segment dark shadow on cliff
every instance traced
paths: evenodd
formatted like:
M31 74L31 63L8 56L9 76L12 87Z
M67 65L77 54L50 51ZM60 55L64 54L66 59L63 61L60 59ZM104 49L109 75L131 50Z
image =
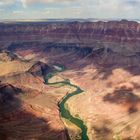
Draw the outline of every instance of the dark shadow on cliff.
M74 44L57 44L54 43L53 45L49 46L46 47L44 53L50 57L50 58L48 57L49 62L54 62L61 63L64 65L68 65L69 68L67 69L75 71L79 76L87 73L82 71L85 67L87 67L94 66L97 70L98 75L102 74L101 80L102 79L106 79L111 75L112 75L113 70L121 68L119 69L122 69L128 71L130 74L135 75L140 75L140 65L139 67L140 61L140 56L139 54L131 55L123 54L115 52L112 50L103 46L101 46L97 49L96 50L89 47L86 47L82 48ZM63 54L67 54L65 53L69 52L68 55L64 55L63 57ZM50 56L55 56L53 57ZM80 74L79 72L80 70Z
M49 124L49 120L43 117L38 117L39 115L36 116L33 110L33 114L32 112L32 106L28 105L27 105L26 109L25 106L18 96L18 95L23 94L22 90L11 85L7 84L0 84L0 140L26 140L24 139L29 140L33 139L38 140L69 140L67 133L67 132L65 129L59 130L52 128Z
M115 104L127 105L128 107L128 113L130 113L130 114L138 111L137 104L140 103L140 97L139 97L133 93L134 92L130 89L125 88L127 87L122 87L118 89L115 89L113 93L109 93L103 97L103 101L108 102Z
M22 42L18 43L12 43L8 48L9 51L14 52L19 49L24 55L24 51L30 52L32 49L32 53L36 54L39 52L43 55L40 57L47 56L47 60L49 64L55 63L59 63L63 65L67 65L69 69L77 72L79 76L81 74L83 74L82 75L87 73L81 73L83 72L82 71L85 67L93 65L97 70L97 75L103 74L102 75L101 79L106 79L111 75L113 70L118 68L123 69L127 71L133 75L140 75L140 65L139 67L140 61L140 55L139 53L131 54L124 53L125 51L123 53L115 52L110 48L106 48L102 43L98 44L95 41L95 45L92 49L90 46L86 46L86 44L80 43L74 44L76 43L51 43L31 42ZM92 79L96 78L97 77L93 76ZM80 73L78 73L80 70L82 72Z
M20 105L20 100L16 97L20 94L22 94L22 90L18 88L16 88L13 86L9 84L0 84L0 112L8 112L12 110L14 107L14 109L19 108L21 104Z

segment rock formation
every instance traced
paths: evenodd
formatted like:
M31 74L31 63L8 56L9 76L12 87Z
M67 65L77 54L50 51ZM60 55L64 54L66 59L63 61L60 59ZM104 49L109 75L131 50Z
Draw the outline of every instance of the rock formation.
M44 77L43 72L47 73L51 69L46 64L39 62L33 63L35 62L29 62L25 61L24 64L26 64L26 69L22 66L23 60L17 59L13 60L4 58L10 58L10 56L2 53L4 61L0 63L1 70L4 63L5 68L9 68L8 72L4 74L4 72L0 77L0 133L0 140L20 140L24 139L28 140L35 139L37 140L42 139L50 139L67 140L67 133L60 119L59 115L58 106L57 107L58 102L57 95L56 97L48 93L50 89L44 84L44 79L42 80L38 79L38 77ZM14 71L9 67L15 67ZM18 64L15 65L15 61L18 61ZM20 71L18 70L20 67Z
M76 116L78 115L85 123L88 128L88 135L90 140L115 140L120 139L124 140L131 139L140 139L140 116L140 52L140 24L133 21L122 20L120 21L114 21L104 22L100 21L96 22L80 22L26 23L16 23L12 24L8 23L1 23L0 26L0 81L1 81L0 88L0 139L7 140L20 140L20 136L28 140L33 139L38 140L42 139L53 140L64 140L68 139L66 130L60 118L58 104L60 101L69 91L68 87L50 87L44 84L44 78L48 73L52 71L52 65L56 63L62 64L66 67L66 71L55 77L52 81L59 79L68 78L71 82L80 87L84 90L84 94L80 94L73 97L68 101L67 105L72 115ZM7 53L3 53L7 51L11 54L16 54L17 57L12 57Z

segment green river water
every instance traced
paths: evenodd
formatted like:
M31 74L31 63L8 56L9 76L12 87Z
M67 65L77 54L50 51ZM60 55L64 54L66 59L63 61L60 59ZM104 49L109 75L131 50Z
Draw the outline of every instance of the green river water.
M72 115L68 109L66 108L66 104L67 100L73 96L78 95L76 94L80 94L84 91L81 88L73 84L71 84L70 80L67 79L61 82L49 83L48 80L58 73L64 71L65 69L65 67L57 64L55 65L53 65L59 68L54 71L48 74L45 79L45 83L49 85L53 85L51 86L61 84L61 86L66 85L68 85L72 87L76 88L76 90L66 95L59 104L60 111L61 117L66 119L70 121L70 122L74 124L81 129L80 138L77 138L77 140L89 140L89 139L87 135L87 128L83 121L79 118L72 116Z

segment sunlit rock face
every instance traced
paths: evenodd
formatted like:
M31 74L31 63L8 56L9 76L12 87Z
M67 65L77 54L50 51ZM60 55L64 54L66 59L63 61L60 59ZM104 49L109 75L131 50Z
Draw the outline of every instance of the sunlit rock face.
M59 88L48 87L44 82L44 76L53 70L52 68L53 64L61 64L66 67L66 71L62 72L59 76L50 80L54 81L57 79L67 78L84 90L84 93L72 97L67 104L72 115L79 116L85 123L88 128L88 135L90 140L106 140L121 139L125 140L130 139L140 139L140 122L140 67L140 24L136 22L123 20L121 21L114 21L104 22L100 21L96 22L70 22L36 23L26 23L0 24L0 68L3 72L0 73L0 80L3 84L7 83L10 84L10 89L16 88L21 89L19 94L14 94L14 101L18 99L23 100L26 102L24 110L34 114L33 118L39 120L39 122L35 126L34 122L30 125L31 130L35 127L40 129L39 134L35 128L35 130L26 134L28 139L35 133L34 139L39 139L41 134L42 138L58 140L68 139L67 133L59 115L59 109L58 104L61 99L66 95L68 87L64 88L63 87ZM6 126L4 130L0 128L2 137L6 137L4 132L8 133L8 135L19 140L18 138L24 133L19 131L18 136ZM46 122L41 122L42 126L40 124L40 117L46 120ZM10 102L6 95L6 102ZM15 126L11 122L11 129ZM9 51L11 55L2 50ZM15 106L12 103L11 110ZM46 123L50 124L49 129ZM0 98L4 98L3 93ZM10 56L13 54L17 57ZM16 130L20 130L18 126ZM50 134L48 138L46 134ZM44 129L47 127L46 132ZM2 124L3 127L6 124ZM25 120L27 119L25 115Z

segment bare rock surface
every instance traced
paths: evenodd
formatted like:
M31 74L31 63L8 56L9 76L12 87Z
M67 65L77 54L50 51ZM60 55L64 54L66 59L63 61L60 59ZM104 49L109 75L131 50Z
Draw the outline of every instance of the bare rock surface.
M72 22L50 23L28 23L0 24L0 50L2 50L0 54L0 135L0 139L5 140L20 140L21 136L25 139L46 140L64 140L68 139L65 127L60 118L58 103L70 90L68 86L60 87L50 87L44 84L44 76L52 71L52 65L58 63L66 67L65 71L49 80L53 81L57 80L68 79L73 83L83 89L84 93L71 97L67 103L69 109L72 115L80 117L85 123L88 128L88 135L90 140L139 140L140 138L140 54L140 24L132 21L123 20L121 21L114 21L104 22L100 21L96 22ZM15 54L19 58L12 57L8 54L3 52L8 50L11 54Z

